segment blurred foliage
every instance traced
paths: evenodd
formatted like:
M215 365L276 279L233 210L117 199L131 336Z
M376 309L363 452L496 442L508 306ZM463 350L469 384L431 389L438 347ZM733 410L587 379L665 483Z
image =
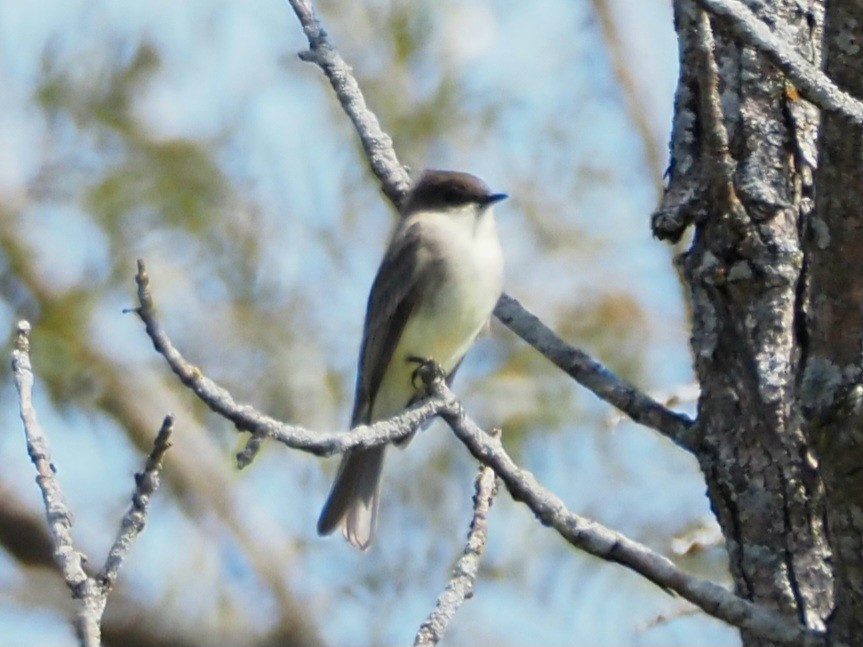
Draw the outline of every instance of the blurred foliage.
M224 197L222 193L228 181L215 165L212 155L200 142L181 140L154 142L135 139L135 147L121 165L108 173L88 191L85 201L85 207L109 229L122 231L123 219L144 209L157 211L165 226L179 226L194 234L202 233L212 221L212 215Z
M605 292L586 299L586 303L560 304L555 315L555 329L562 338L573 343L577 340L595 357L600 358L611 370L633 383L640 383L643 379L644 355L649 338L646 318L638 302L631 294L624 292Z
M520 446L536 429L559 430L578 410L571 382L559 378L558 370L551 366L550 362L522 343L514 342L503 363L492 378L500 391L512 393L513 397L508 403L510 410L501 412L502 418L499 424L506 431L505 440L507 446L515 449L517 457ZM520 399L515 395L521 393Z
M68 67L46 47L42 62L42 80L34 93L37 102L51 117L65 111L72 116L78 127L86 127L96 124L112 129L129 136L134 136L134 125L129 116L130 97L139 84L153 74L161 64L155 47L146 42L140 42L128 63L102 70L100 74L83 77Z

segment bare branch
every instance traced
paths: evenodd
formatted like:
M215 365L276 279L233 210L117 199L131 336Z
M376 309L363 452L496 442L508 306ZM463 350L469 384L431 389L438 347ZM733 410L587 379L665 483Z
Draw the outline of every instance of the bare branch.
M38 422L32 400L32 390L34 379L30 357L30 324L26 321L19 321L17 328L12 358L13 375L19 395L19 404L27 442L28 453L37 470L37 482L42 492L48 523L54 546L54 558L73 597L79 602L74 624L79 643L85 647L98 647L101 643L101 622L108 596L119 569L134 539L144 527L149 498L158 486L158 473L161 457L167 449L172 419L167 417L146 464L144 473L138 476L131 510L124 516L120 535L111 550L101 574L95 578L87 575L83 567L86 556L74 548L71 535L72 515L65 503L50 455L47 438Z
M178 500L183 514L195 519L216 517L250 559L251 566L262 585L272 593L276 601L276 614L273 631L283 637L277 644L309 646L323 644L314 620L293 593L287 581L285 569L272 569L270 544L240 519L234 497L224 495L224 489L229 487L230 477L212 439L200 424L187 420L183 426L183 441L177 443L177 451L170 457L174 468L164 472L163 486L169 486L179 495ZM145 454L149 452L152 442L152 422L148 406L132 393L144 380L149 398L165 411L174 409L178 395L162 383L147 383L156 377L152 370L134 377L117 364L106 346L98 343L80 328L68 327L69 343L81 349L77 357L87 364L90 371L103 376L101 396L95 405L116 421L124 430L132 444ZM16 271L29 293L49 310L62 311L64 307L63 296L54 290L53 284L42 275L16 236L18 232L9 218L0 217L0 246L6 252L12 251L16 259ZM103 640L108 641L105 623L107 618L103 622ZM237 642L228 636L226 642Z
M497 490L497 480L495 472L488 465L482 465L475 483L474 506L472 519L464 552L457 562L453 570L453 575L442 594L437 599L435 609L421 625L414 642L415 647L433 645L439 642L459 607L467 599L472 597L474 585L479 569L479 563L486 545L488 533L488 514Z
M173 345L157 320L145 263L139 259L136 279L140 306L135 311L140 317L155 348L165 359L173 371L210 409L228 419L240 430L253 433L247 444L237 456L238 465L243 468L252 460L264 438L270 438L291 448L302 450L320 456L328 456L355 448L365 448L394 441L407 436L424 422L435 416L443 404L434 400L417 403L398 416L369 426L358 426L349 433L311 431L298 426L287 425L257 411L252 406L238 404L228 391L203 375L199 369L187 361Z
M496 307L494 313L498 319L562 370L602 399L616 407L635 421L660 432L688 451L694 444L695 423L683 414L672 411L619 377L587 354L563 341L541 321L510 296L503 294Z
M74 594L86 582L87 576L83 569L81 555L75 551L71 537L72 515L65 503L56 473L50 457L50 449L45 435L38 421L32 400L32 391L34 379L30 357L30 324L26 321L18 321L14 349L12 353L12 365L14 377L19 396L20 413L26 437L28 454L38 473L37 482L40 488L47 514L48 523L55 546L54 556L60 566L65 580Z
M75 626L80 644L88 647L100 645L99 621L102 610L90 603L99 596L99 588L84 570L83 565L86 557L74 548L71 534L72 516L65 502L55 470L50 457L50 449L45 434L38 422L32 399L32 391L34 379L30 357L30 323L22 320L18 322L12 358L13 375L19 395L20 414L23 422L29 456L37 471L37 483L42 493L49 528L54 544L54 558L60 568L62 576L74 598L80 602L75 621Z
M174 419L170 413L164 419L142 472L135 475L136 487L132 496L132 504L122 519L119 534L108 554L105 564L98 577L106 593L110 592L116 580L117 574L133 543L144 527L149 508L150 499L159 487L159 475L163 456L171 446L170 440Z
M311 48L300 55L301 59L318 65L330 82L340 103L357 130L373 172L380 180L383 191L393 204L399 206L410 185L410 179L406 170L397 159L391 138L382 130L375 114L368 109L362 93L349 67L329 41L327 33L320 24L310 4L304 0L288 0L298 18Z
M823 634L792 623L776 612L739 597L715 583L692 576L678 569L670 560L647 547L594 521L589 520L568 510L562 500L540 484L532 474L518 467L505 450L499 437L485 433L466 414L458 400L442 381L438 380L430 386L431 393L447 402L440 414L477 459L493 468L515 500L524 502L544 525L552 527L570 544L597 557L623 565L666 590L677 594L702 609L708 614L766 639L786 643L823 646L826 642Z
M727 25L743 42L755 48L764 55L794 83L803 96L823 109L841 113L858 124L863 124L863 102L842 90L823 72L796 52L778 36L746 6L738 0L695 0L705 9L723 19L723 24Z

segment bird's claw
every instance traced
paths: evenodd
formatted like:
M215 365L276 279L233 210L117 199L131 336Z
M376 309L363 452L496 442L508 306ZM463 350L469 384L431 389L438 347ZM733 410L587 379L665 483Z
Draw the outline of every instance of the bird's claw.
M411 375L411 382L413 387L418 390L423 390L431 394L435 386L443 382L446 378L446 373L440 364L431 358L424 358L416 356L408 356L407 361L418 365Z

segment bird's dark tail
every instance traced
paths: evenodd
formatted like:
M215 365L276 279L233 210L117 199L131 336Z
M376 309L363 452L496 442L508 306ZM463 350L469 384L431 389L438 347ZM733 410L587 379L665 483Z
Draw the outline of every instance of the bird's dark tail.
M361 550L366 550L371 544L375 528L379 501L380 481L386 446L378 446L366 449L348 451L344 456L332 488L318 520L317 529L319 535L327 535L339 527L348 541Z

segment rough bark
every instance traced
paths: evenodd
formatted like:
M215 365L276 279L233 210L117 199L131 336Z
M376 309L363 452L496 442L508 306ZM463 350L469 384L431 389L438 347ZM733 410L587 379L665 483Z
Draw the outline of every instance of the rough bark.
M809 279L805 366L801 399L807 422L807 436L817 452L826 493L827 527L833 550L833 572L836 608L827 625L832 639L850 644L858 643L863 632L863 429L861 363L863 356L863 129L838 113L825 113L819 140L820 165L817 176L817 207L804 241ZM863 97L863 3L859 0L829 1L824 28L824 70L840 87L857 97Z
M692 350L701 389L695 452L707 481L708 495L725 536L736 592L816 629L823 629L832 608L831 549L824 529L825 495L797 402L806 337L805 315L806 292L801 233L806 230L812 213L817 113L764 57L738 40L721 20L713 19L721 126L726 142L710 137L708 86L698 40L699 9L693 3L680 1L675 6L676 27L680 38L680 75L677 93L669 188L653 223L656 236L675 239L691 223L695 234L689 250L679 259L690 287L693 311ZM818 62L822 18L819 3L783 0L770 3L747 2L754 12L810 61ZM746 646L770 644L742 632Z

